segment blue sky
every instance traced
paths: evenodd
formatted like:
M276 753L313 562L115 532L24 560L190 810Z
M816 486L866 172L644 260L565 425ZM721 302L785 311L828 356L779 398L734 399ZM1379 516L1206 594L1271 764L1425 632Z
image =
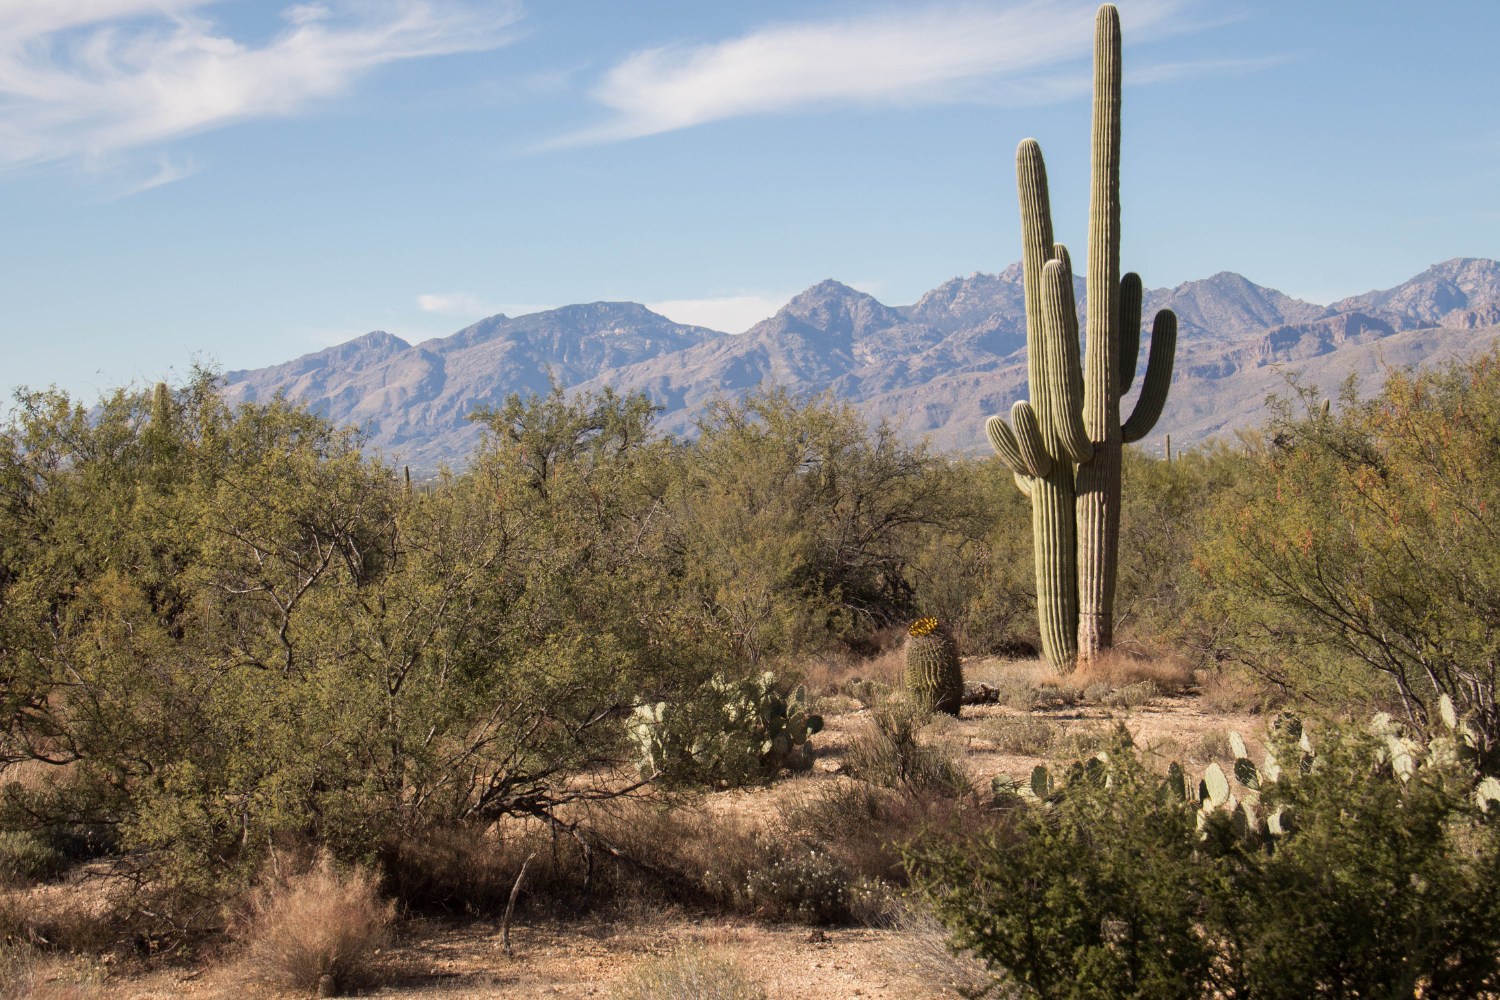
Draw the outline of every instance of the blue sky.
M412 340L448 334L485 315L602 299L642 300L676 319L738 332L814 282L831 276L901 305L956 274L999 270L1019 256L1012 155L1020 138L1038 137L1048 161L1059 236L1081 249L1086 225L1090 0L964 0L960 2L593 0L335 0L293 4L200 0L0 0L0 388L54 384L87 397L119 384L181 375L195 359L231 369L275 363L380 328ZM1500 256L1499 2L1344 3L1121 0L1125 44L1124 263L1157 288L1227 270L1319 303L1396 283L1449 256Z

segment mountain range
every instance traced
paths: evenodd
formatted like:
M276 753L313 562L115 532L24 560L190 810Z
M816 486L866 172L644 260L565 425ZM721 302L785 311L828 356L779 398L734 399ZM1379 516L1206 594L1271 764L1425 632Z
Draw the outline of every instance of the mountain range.
M1018 263L997 274L978 273L948 281L908 306L889 306L838 281L826 280L797 295L775 315L737 336L673 322L635 302L607 302L573 305L517 317L494 315L446 337L412 344L381 330L277 366L227 373L226 396L230 402L265 400L280 392L334 421L364 426L370 444L419 471L463 464L481 434L465 417L480 405L500 405L511 392L546 394L553 379L570 391L645 391L662 409L658 425L670 433L691 434L695 417L715 394L737 394L765 383L808 394L830 390L874 420L885 419L912 438L925 436L942 450L973 451L983 448L983 420L1027 395L1023 294ZM1230 272L1144 294L1145 332L1156 309L1172 308L1179 317L1178 351L1167 409L1145 448L1158 448L1165 433L1184 446L1263 420L1266 395L1284 388L1287 368L1327 390L1353 372L1372 388L1388 368L1460 358L1489 347L1500 333L1500 262L1461 257L1435 265L1396 287L1325 305L1304 302ZM1077 289L1080 315L1084 306L1081 279Z

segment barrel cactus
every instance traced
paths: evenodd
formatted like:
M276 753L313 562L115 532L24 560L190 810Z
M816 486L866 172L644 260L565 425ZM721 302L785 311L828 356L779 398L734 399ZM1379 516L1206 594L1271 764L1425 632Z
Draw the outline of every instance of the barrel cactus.
M1017 172L1020 198L1030 400L1016 402L1009 422L992 416L985 427L990 441L1032 503L1040 631L1046 657L1059 671L1071 670L1079 656L1090 657L1112 645L1112 609L1117 570L1123 444L1139 440L1152 430L1163 408L1171 379L1177 319L1169 309L1156 313L1141 393L1129 418L1121 421L1121 400L1135 379L1140 340L1142 285L1137 274L1120 275L1120 162L1121 48L1118 12L1106 3L1096 21L1092 176L1087 286L1087 348L1081 357L1070 255L1054 241L1046 174L1039 145L1029 138L1017 150Z
M963 693L963 678L956 644L949 630L936 617L922 617L910 626L905 652L906 666L906 686L918 703L928 709L957 716Z

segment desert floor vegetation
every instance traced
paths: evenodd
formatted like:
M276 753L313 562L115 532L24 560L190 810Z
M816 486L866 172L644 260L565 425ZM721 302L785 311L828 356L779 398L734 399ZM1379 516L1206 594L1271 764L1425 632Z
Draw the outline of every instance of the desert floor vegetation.
M1500 500L1498 363L1489 356L1462 368L1394 377L1369 401L1350 389L1335 413L1295 390L1259 437L1162 461L1125 451L1117 648L1061 674L1038 656L1029 512L996 461L938 456L865 424L839 403L769 392L711 408L691 442L656 436L644 397L530 397L478 415L488 433L469 470L414 482L359 450L357 437L282 402L226 409L209 374L154 393L119 392L90 409L57 393L23 394L0 442L0 954L8 996L292 995L358 991L411 995L597 995L705 980L744 995L927 997L972 993L980 966L999 996L1060 996L1084 978L1115 996L1149 995L1167 980L1234 997L1338 995L1365 988L1354 967L1407 976L1414 996L1464 996L1495 987L1497 858L1492 535ZM911 622L931 617L952 633L967 693L957 716L929 710L908 686L903 642ZM1046 890L1034 899L1006 888L1018 872ZM967 949L945 965L933 939ZM1364 933L1319 937L1321 926L1358 926Z

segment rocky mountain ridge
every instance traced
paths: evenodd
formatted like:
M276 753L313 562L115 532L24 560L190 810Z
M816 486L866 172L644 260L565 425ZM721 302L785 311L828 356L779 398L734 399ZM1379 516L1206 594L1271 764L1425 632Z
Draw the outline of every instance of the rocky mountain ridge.
M803 393L829 391L914 436L927 435L939 449L980 450L983 419L1026 395L1024 313L1019 264L996 274L977 273L946 282L907 306L891 306L834 280L820 282L795 297L775 315L737 336L675 323L635 303L585 303L518 317L492 316L448 336L414 344L378 331L280 365L228 374L226 392L231 401L265 400L279 391L335 421L365 427L372 445L420 470L464 463L480 433L465 417L480 405L500 405L509 393L546 392L553 379L571 391L644 391L663 409L659 424L668 432L691 433L694 417L716 393L736 394L770 382ZM1452 358L1488 348L1500 331L1500 262L1460 257L1434 266L1404 283L1323 306L1295 299L1228 271L1169 289L1149 289L1144 298L1145 330L1157 308L1174 308L1180 320L1173 390L1158 430L1185 444L1259 421L1265 395L1284 384L1283 368L1290 367L1331 388L1350 370L1378 378L1383 367Z

